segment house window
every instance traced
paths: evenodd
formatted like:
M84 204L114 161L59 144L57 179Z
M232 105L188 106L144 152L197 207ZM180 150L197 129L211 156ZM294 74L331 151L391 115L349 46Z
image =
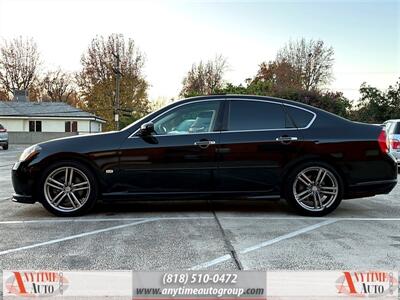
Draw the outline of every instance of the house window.
M66 121L65 124L65 132L77 132L78 130L77 121Z
M42 132L42 121L29 121L29 131L32 132Z

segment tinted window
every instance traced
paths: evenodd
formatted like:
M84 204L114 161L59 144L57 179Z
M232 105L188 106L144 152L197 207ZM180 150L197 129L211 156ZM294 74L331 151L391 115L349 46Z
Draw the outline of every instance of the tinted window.
M285 116L282 105L259 101L237 101L235 100L230 102L229 126L229 130L248 130L271 129L285 128Z
M392 126L394 127L393 130L393 134L400 134L400 122L396 122L398 123L394 123L396 124Z
M162 135L169 135L186 134L210 132L213 131L218 114L220 103L219 101L202 101L188 104L178 107L166 113L154 121L154 128L157 134Z
M304 110L300 109L290 106L285 106L285 108L290 117L293 121L295 126L298 128L303 128L307 126L311 121L314 116L313 114Z

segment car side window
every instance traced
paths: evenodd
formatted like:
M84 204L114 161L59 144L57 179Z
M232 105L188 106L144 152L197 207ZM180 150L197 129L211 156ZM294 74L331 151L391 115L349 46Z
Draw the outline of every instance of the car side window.
M282 105L278 103L274 103L259 101L232 100L230 103L230 108L228 126L228 130L234 131L237 130L245 130L280 129L285 128L286 118L284 110Z
M397 134L396 135L400 134L400 122L393 123L396 124L392 127L394 127L393 132L393 134Z
M286 104L285 109L291 120L293 120L295 127L299 128L303 128L308 126L313 118L314 116L312 113L292 106L287 106Z
M161 135L169 135L188 134L209 132L213 131L218 114L220 105L220 101L200 101L202 102L189 103L171 110L153 121L156 134Z

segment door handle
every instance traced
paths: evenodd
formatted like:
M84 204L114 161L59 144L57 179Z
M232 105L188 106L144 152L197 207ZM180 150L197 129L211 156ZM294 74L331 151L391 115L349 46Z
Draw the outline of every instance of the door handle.
M289 143L293 141L297 141L298 139L297 137L281 136L279 137L278 137L274 140L285 143Z
M197 141L193 144L200 147L204 149L208 147L210 145L216 144L215 143L215 141L209 140L199 140L201 141Z

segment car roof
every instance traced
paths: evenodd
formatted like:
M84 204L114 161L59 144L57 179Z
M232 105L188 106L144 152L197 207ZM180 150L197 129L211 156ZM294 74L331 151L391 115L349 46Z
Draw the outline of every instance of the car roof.
M220 95L215 95L197 96L183 99L176 102L188 103L194 101L211 99L228 100L237 98L247 100L245 99L252 100L261 100L279 102L284 104L291 105L305 109L310 111L314 113L324 114L325 116L337 119L341 119L343 121L352 122L347 119L327 111L298 101L291 100L280 98L269 96L250 95L242 94L224 94Z
M224 94L220 95L215 95L197 96L186 98L177 101L187 102L212 99L226 100L238 98L243 99L248 99L250 100L255 99L271 101L280 102L286 104L298 106L313 110L318 108L314 107L298 101L291 100L280 98L269 96L252 95L240 94Z

